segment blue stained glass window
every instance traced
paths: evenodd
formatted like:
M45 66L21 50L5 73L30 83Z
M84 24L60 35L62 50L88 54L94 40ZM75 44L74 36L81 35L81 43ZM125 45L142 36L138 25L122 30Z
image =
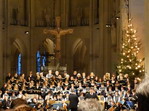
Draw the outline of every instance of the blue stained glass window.
M46 57L44 56L42 56L42 66L46 66Z
M17 60L18 58L17 63L17 74L20 75L22 71L22 54L19 54Z
M41 72L41 66L46 66L46 60L47 60L45 55L41 55L39 50L38 52L37 50L36 57L36 66L37 72Z
M37 51L36 56L36 68L37 72L40 72L41 64L41 56L39 51Z

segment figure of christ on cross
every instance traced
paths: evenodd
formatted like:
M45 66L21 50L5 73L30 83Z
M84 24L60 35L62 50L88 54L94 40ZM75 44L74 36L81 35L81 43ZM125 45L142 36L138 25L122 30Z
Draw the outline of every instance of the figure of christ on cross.
M56 40L55 43L56 41L55 45L56 44L55 50L55 54L56 60L59 64L61 56L60 50L61 52L61 36L68 34L69 34L73 33L73 29L68 29L64 30L60 28L60 17L56 17L56 29L44 29L43 33L44 31L44 34L50 34L55 36Z

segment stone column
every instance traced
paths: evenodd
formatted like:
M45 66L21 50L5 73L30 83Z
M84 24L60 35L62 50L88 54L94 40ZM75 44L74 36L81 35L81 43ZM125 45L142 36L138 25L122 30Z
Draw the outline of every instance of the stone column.
M59 0L59 11L58 9L59 13L59 16L61 16L61 26L62 28L66 28L68 26L67 22L68 14L67 12L69 9L68 1L64 0ZM68 38L67 39L67 35L66 35L62 37L61 40L61 65L65 66L66 64L66 53L67 55L66 51L67 47L66 49L66 42Z
M3 0L0 0L0 74L1 82L0 80L0 85L1 87L3 82L4 82L3 78L4 79L3 64L3 39L4 35L3 32L4 26L3 28L4 23L3 19L4 21L3 17L3 13L4 15L3 10L4 12L3 7Z
M104 65L103 69L105 70L103 70L104 72L102 73L111 72L111 27L110 14L111 10L110 9L110 0L107 0L103 2L103 6L104 6L103 8L105 13L103 15L103 20L104 18L103 23L104 21L103 28L103 61L104 59L103 63L103 67Z
M28 2L29 8L28 14L29 16L29 33L28 37L29 39L28 40L29 46L28 61L29 66L28 67L28 71L33 71L34 75L36 72L36 57L35 54L36 56L36 51L34 45L35 44L37 43L35 43L37 38L35 36L33 32L33 29L35 29L35 15L36 17L35 12L37 10L33 10L35 9L35 1L33 0L29 0L29 4Z
M145 37L144 41L145 45L144 44L145 48L145 71L147 76L149 76L149 30L148 32L149 26L149 1L147 0L145 0L145 25L144 23L145 27Z
M90 66L89 68L91 69L88 71L92 72L93 70L93 63L94 65L93 60L93 49L94 51L93 46L93 0L90 0L90 7L89 18L90 22L89 20L90 30L90 48L89 52L90 58L90 64L89 62Z

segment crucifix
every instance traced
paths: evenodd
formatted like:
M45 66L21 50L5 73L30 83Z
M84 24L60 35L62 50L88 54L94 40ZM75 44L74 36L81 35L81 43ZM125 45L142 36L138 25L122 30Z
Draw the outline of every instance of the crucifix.
M56 59L58 63L60 62L61 54L60 52L61 48L61 36L65 36L64 35L73 33L73 29L68 29L64 30L60 28L60 17L58 17L60 16L56 17L56 22L55 20L56 25L56 29L44 29L43 33L44 31L44 34L49 34L54 35L56 40L55 55Z

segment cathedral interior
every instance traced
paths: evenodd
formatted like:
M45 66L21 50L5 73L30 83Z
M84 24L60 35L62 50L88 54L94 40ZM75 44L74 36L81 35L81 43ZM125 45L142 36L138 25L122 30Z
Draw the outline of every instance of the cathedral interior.
M65 87L63 84L69 84L68 90L74 95L74 91L69 89L77 87L76 89L81 87L85 84L85 90L90 87L89 91L84 94L91 94L88 98L94 98L98 99L95 93L95 97L92 96L93 92L103 96L107 97L111 95L105 95L92 88L98 87L100 91L104 86L109 90L106 93L110 90L109 84L113 85L111 90L116 91L112 97L116 104L115 96L119 95L117 89L121 92L126 91L128 97L130 91L132 96L134 96L138 90L138 93L142 94L141 89L137 90L142 79L141 77L148 77L149 73L149 0L0 0L0 88L0 99L1 97L1 91L4 95L7 89L15 91L11 86L15 87L19 82L20 80L22 89L17 88L17 94L21 95L23 90L22 86L25 84L29 88L37 82L37 86L39 85L36 79L40 80L42 88L47 85L50 88ZM86 81L89 81L90 86L86 86ZM132 111L134 111L138 108L131 107ZM55 83L52 81L57 81L55 86L51 86ZM46 96L41 95L46 101ZM59 94L55 101L59 100ZM14 77L9 76L10 72ZM16 81L15 85L10 84ZM125 84L124 88L120 83ZM45 92L47 96L50 92ZM77 111L72 108L71 111ZM88 110L79 110L82 111L90 111ZM50 74L47 76L42 74ZM66 78L66 81L61 80ZM136 110L139 111L145 111L143 110ZM32 77L36 75L36 78Z
M68 73L72 73L75 70L82 72L93 72L99 76L102 76L105 72L115 73L115 67L118 61L119 55L121 49L121 45L124 33L128 23L128 18L133 18L134 25L138 30L138 34L142 40L143 46L140 56L145 57L144 50L145 45L144 40L145 36L144 28L145 30L144 23L146 13L144 13L145 8L144 1L139 2L139 0L135 1L135 4L133 0L128 5L128 0L44 0L44 2L41 0L0 0L0 22L1 20L0 29L0 62L0 73L1 78L3 78L1 82L3 83L5 77L8 72L14 73L18 71L18 67L21 67L21 73L27 74L31 71L36 72L41 69L37 69L42 65L51 67L55 65L55 56L56 38L52 33L46 34L42 32L46 29L57 29L56 17L60 17L59 26L62 30L73 29L73 33L64 35L60 37L61 41L60 45L61 49L60 53L61 53L59 61L60 65L66 67ZM38 57L36 56L40 56L40 64L38 67ZM147 26L148 20L146 24Z
M145 40L144 39L148 32L145 32L144 20L149 16L143 11L147 9L143 0L141 1L137 0L133 4L134 0L128 1L130 0L44 0L44 2L41 0L0 0L0 42L0 75L3 83L7 73L9 72L14 73L19 70L23 73L28 74L30 70L34 72L40 71L39 66L46 66L51 67L55 65L55 58L56 36L50 33L46 34L44 32L45 29L50 30L57 28L56 17L60 17L59 28L63 30L73 29L73 33L60 36L61 41L59 45L61 56L59 60L59 65L67 67L67 72L71 74L75 70L88 73L93 72L97 75L102 77L105 72L115 73L115 67L119 60L119 54L121 50L121 44L123 39L124 31L126 28L128 23L128 19L133 18L132 22L137 30L142 43L142 49L140 55L141 57L145 57ZM146 64L148 59L146 58ZM18 69L19 66L22 69ZM146 26L148 25L148 20ZM38 57L40 59L38 62Z

